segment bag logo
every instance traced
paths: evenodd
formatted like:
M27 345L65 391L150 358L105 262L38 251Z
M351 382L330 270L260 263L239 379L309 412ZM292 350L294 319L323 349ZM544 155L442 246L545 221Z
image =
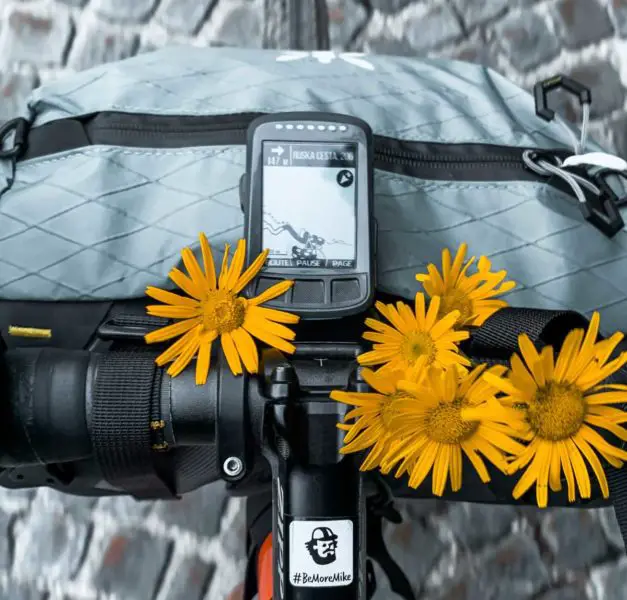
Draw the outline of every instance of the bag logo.
M365 70L375 70L374 65L369 61L363 58L365 54L356 52L338 53L331 51L289 51L280 55L276 58L276 62L288 62L310 58L316 60L322 64L329 64L339 59L340 60Z

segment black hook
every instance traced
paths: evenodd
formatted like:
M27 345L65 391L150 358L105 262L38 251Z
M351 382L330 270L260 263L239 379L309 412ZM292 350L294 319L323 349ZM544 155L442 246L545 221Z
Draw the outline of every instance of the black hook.
M24 118L18 117L3 123L0 127L0 158L17 158L22 152L26 143L26 137L28 125L28 121ZM5 150L1 148L4 141L11 133L14 133L13 143L12 147Z
M591 93L590 89L578 82L564 75L559 75L542 81L535 84L534 88L535 110L537 116L550 123L555 117L555 112L548 107L547 97L550 92L561 88L575 96L577 96L581 105L587 104L591 104Z
M604 169L589 177L599 190L599 196L591 193L586 193L586 202L580 204L581 211L585 219L608 237L612 237L624 228L624 221L618 207L625 203L625 198L619 198L612 188L606 180L606 176L616 174L616 173L609 169Z

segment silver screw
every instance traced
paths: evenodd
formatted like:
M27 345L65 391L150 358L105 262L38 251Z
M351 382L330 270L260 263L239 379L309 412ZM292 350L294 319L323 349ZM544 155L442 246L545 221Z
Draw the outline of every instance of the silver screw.
M243 463L240 458L233 456L227 458L224 462L223 466L223 470L226 475L230 477L236 477L242 473L244 467Z

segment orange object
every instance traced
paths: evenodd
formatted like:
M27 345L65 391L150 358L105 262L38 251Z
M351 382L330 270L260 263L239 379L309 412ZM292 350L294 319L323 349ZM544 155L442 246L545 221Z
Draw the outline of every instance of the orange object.
M273 572L272 549L272 534L269 534L265 539L259 550L257 562L258 600L272 600L273 592Z

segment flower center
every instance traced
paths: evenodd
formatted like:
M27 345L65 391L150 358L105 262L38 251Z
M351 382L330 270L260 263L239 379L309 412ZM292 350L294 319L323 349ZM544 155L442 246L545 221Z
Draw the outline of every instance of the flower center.
M547 440L556 441L568 438L576 433L583 423L586 413L586 404L581 390L573 384L552 381L537 390L534 400L527 409L528 420L531 427L538 436Z
M463 400L457 399L450 403L440 402L430 413L427 418L426 434L432 440L439 443L448 444L457 444L470 437L476 430L479 424L477 421L463 421L461 417L461 410L463 407Z
M467 322L473 316L473 303L465 293L455 288L454 288L447 291L441 298L441 302L439 310L439 318L443 318L452 311L457 310L461 313L457 323L459 326Z
M232 331L240 327L244 322L246 311L246 307L245 300L237 297L232 293L222 290L216 290L208 293L202 302L203 316L203 328L206 330L212 330L216 331L220 334Z
M401 348L401 352L403 356L408 363L413 364L419 358L423 356L427 356L427 364L433 363L436 356L436 347L434 341L428 333L422 331L418 331L409 334L404 341Z

